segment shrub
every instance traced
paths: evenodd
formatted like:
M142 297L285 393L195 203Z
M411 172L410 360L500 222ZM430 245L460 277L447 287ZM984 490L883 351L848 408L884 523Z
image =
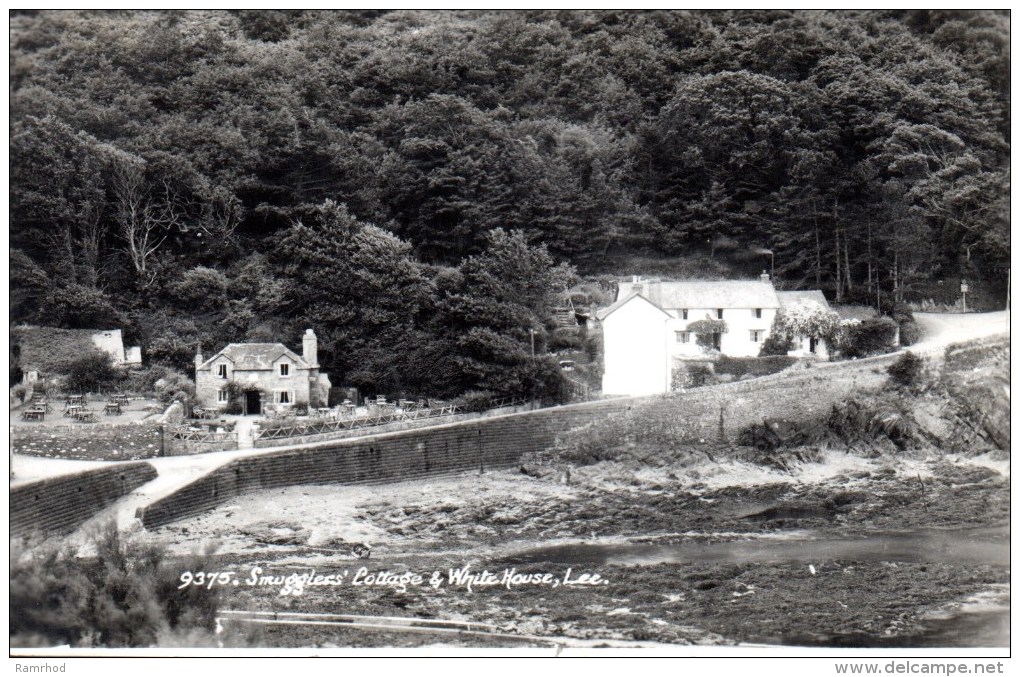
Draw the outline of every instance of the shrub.
M743 358L721 356L715 364L715 373L720 374L729 374L738 379L748 375L753 376L763 376L779 372L791 366L797 362L796 358L784 355L780 356L755 357Z
M135 647L177 644L186 633L192 641L197 630L211 645L220 592L216 587L190 586L179 589L181 571L213 571L211 552L178 560L171 559L163 546L144 546L125 542L111 522L92 537L95 557L79 558L72 549L49 543L34 546L12 540L10 554L10 642L12 646L67 644L74 646Z
M472 412L473 411L483 411L490 408L495 397L494 394L488 391L468 391L455 400L455 404L464 411Z
M796 344L793 337L783 332L777 332L774 325L773 330L763 342L759 352L759 357L786 356L788 352L796 348Z
M892 364L888 367L887 371L892 381L895 385L907 388L915 388L923 383L924 367L924 360L920 356L908 351L903 354Z
M132 372L127 377L123 386L127 391L135 394L156 397L156 383L169 377L178 378L182 373L170 367L163 365L154 365L146 369Z
M900 344L903 346L908 346L916 344L920 340L921 336L920 328L916 322L911 320L900 324Z
M121 374L116 368L110 355L97 349L93 348L81 355L63 364L61 371L66 375L65 386L68 390L82 392L99 390L103 387L111 385L121 379Z
M707 351L714 351L714 334L721 334L727 332L727 326L724 320L705 319L692 322L686 327L688 331L695 333L695 340L698 345Z
M584 341L577 329L561 327L552 331L548 340L548 349L551 351L563 350L578 351L582 350L584 346Z
M671 376L671 389L675 391L685 388L689 388L700 387L715 381L715 376L711 366L703 363L693 363L687 362L674 367Z
M888 352L893 348L898 326L890 317L871 318L849 326L838 344L844 357L861 357Z
M163 403L169 403L176 399L181 401L188 409L195 398L195 383L184 374L170 368L165 368L164 376L153 384L156 398Z
M28 390L28 386L25 384L18 384L12 388L11 393L14 397L17 397L20 402L24 403L27 396Z

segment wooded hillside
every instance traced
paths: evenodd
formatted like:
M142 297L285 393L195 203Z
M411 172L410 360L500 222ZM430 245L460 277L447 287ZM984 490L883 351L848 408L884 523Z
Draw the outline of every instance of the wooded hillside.
M11 321L70 327L124 327L126 342L143 345L148 358L187 368L199 343L207 352L233 340L282 340L294 346L307 325L319 333L322 361L337 383L443 395L474 388L511 394L546 385L556 365L530 358L531 329L545 346L548 308L574 275L612 271L619 256L716 256L762 268L773 261L782 286L824 288L833 300L864 302L920 297L941 281L971 280L991 299L1004 299L1009 253L1009 13L995 12L903 11L685 11L359 12L297 11L11 12Z

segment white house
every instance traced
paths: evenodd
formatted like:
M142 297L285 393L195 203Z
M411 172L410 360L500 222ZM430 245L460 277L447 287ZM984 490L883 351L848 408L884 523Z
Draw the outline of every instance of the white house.
M787 308L795 305L808 306L818 306L824 310L832 311L821 290L805 290L803 291L781 291L777 292L782 308ZM794 350L788 351L788 355L800 357L813 357L824 360L829 360L829 351L825 339L806 336L795 339L797 346Z
M595 313L603 328L604 352L603 394L645 395L669 391L673 366L681 360L704 358L717 354L739 357L758 356L762 344L768 336L777 312L783 304L768 275L764 274L757 280L694 280L672 281L633 279L619 284L616 303Z

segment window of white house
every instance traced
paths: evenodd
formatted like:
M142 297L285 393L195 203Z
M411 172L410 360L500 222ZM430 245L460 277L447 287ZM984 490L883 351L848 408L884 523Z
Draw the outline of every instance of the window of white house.
M282 377L289 377L289 364L279 364L279 375Z
M721 308L717 309L717 319L723 319L723 310L724 309Z
M224 403L228 402L228 393L226 389L221 389L217 391L217 403Z
M762 309L760 308L755 308L753 312L754 312L754 317L757 319L761 319L762 315Z
M282 404L291 404L291 395L289 391L277 391L277 403Z
M681 319L686 320L688 319L688 309L681 309Z
M676 331L675 334L676 339L676 343L685 344L690 343L690 332L684 331Z
M217 373L220 378L227 378L227 364L219 364L217 368Z
M750 340L755 343L763 341L763 337L764 331L762 330L750 330Z

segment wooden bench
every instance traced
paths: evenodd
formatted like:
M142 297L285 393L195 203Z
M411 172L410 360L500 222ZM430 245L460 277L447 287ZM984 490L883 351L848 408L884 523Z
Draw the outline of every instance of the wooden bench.
M91 411L87 410L82 410L75 413L74 417L77 421L85 423L93 423L97 421L95 413Z

